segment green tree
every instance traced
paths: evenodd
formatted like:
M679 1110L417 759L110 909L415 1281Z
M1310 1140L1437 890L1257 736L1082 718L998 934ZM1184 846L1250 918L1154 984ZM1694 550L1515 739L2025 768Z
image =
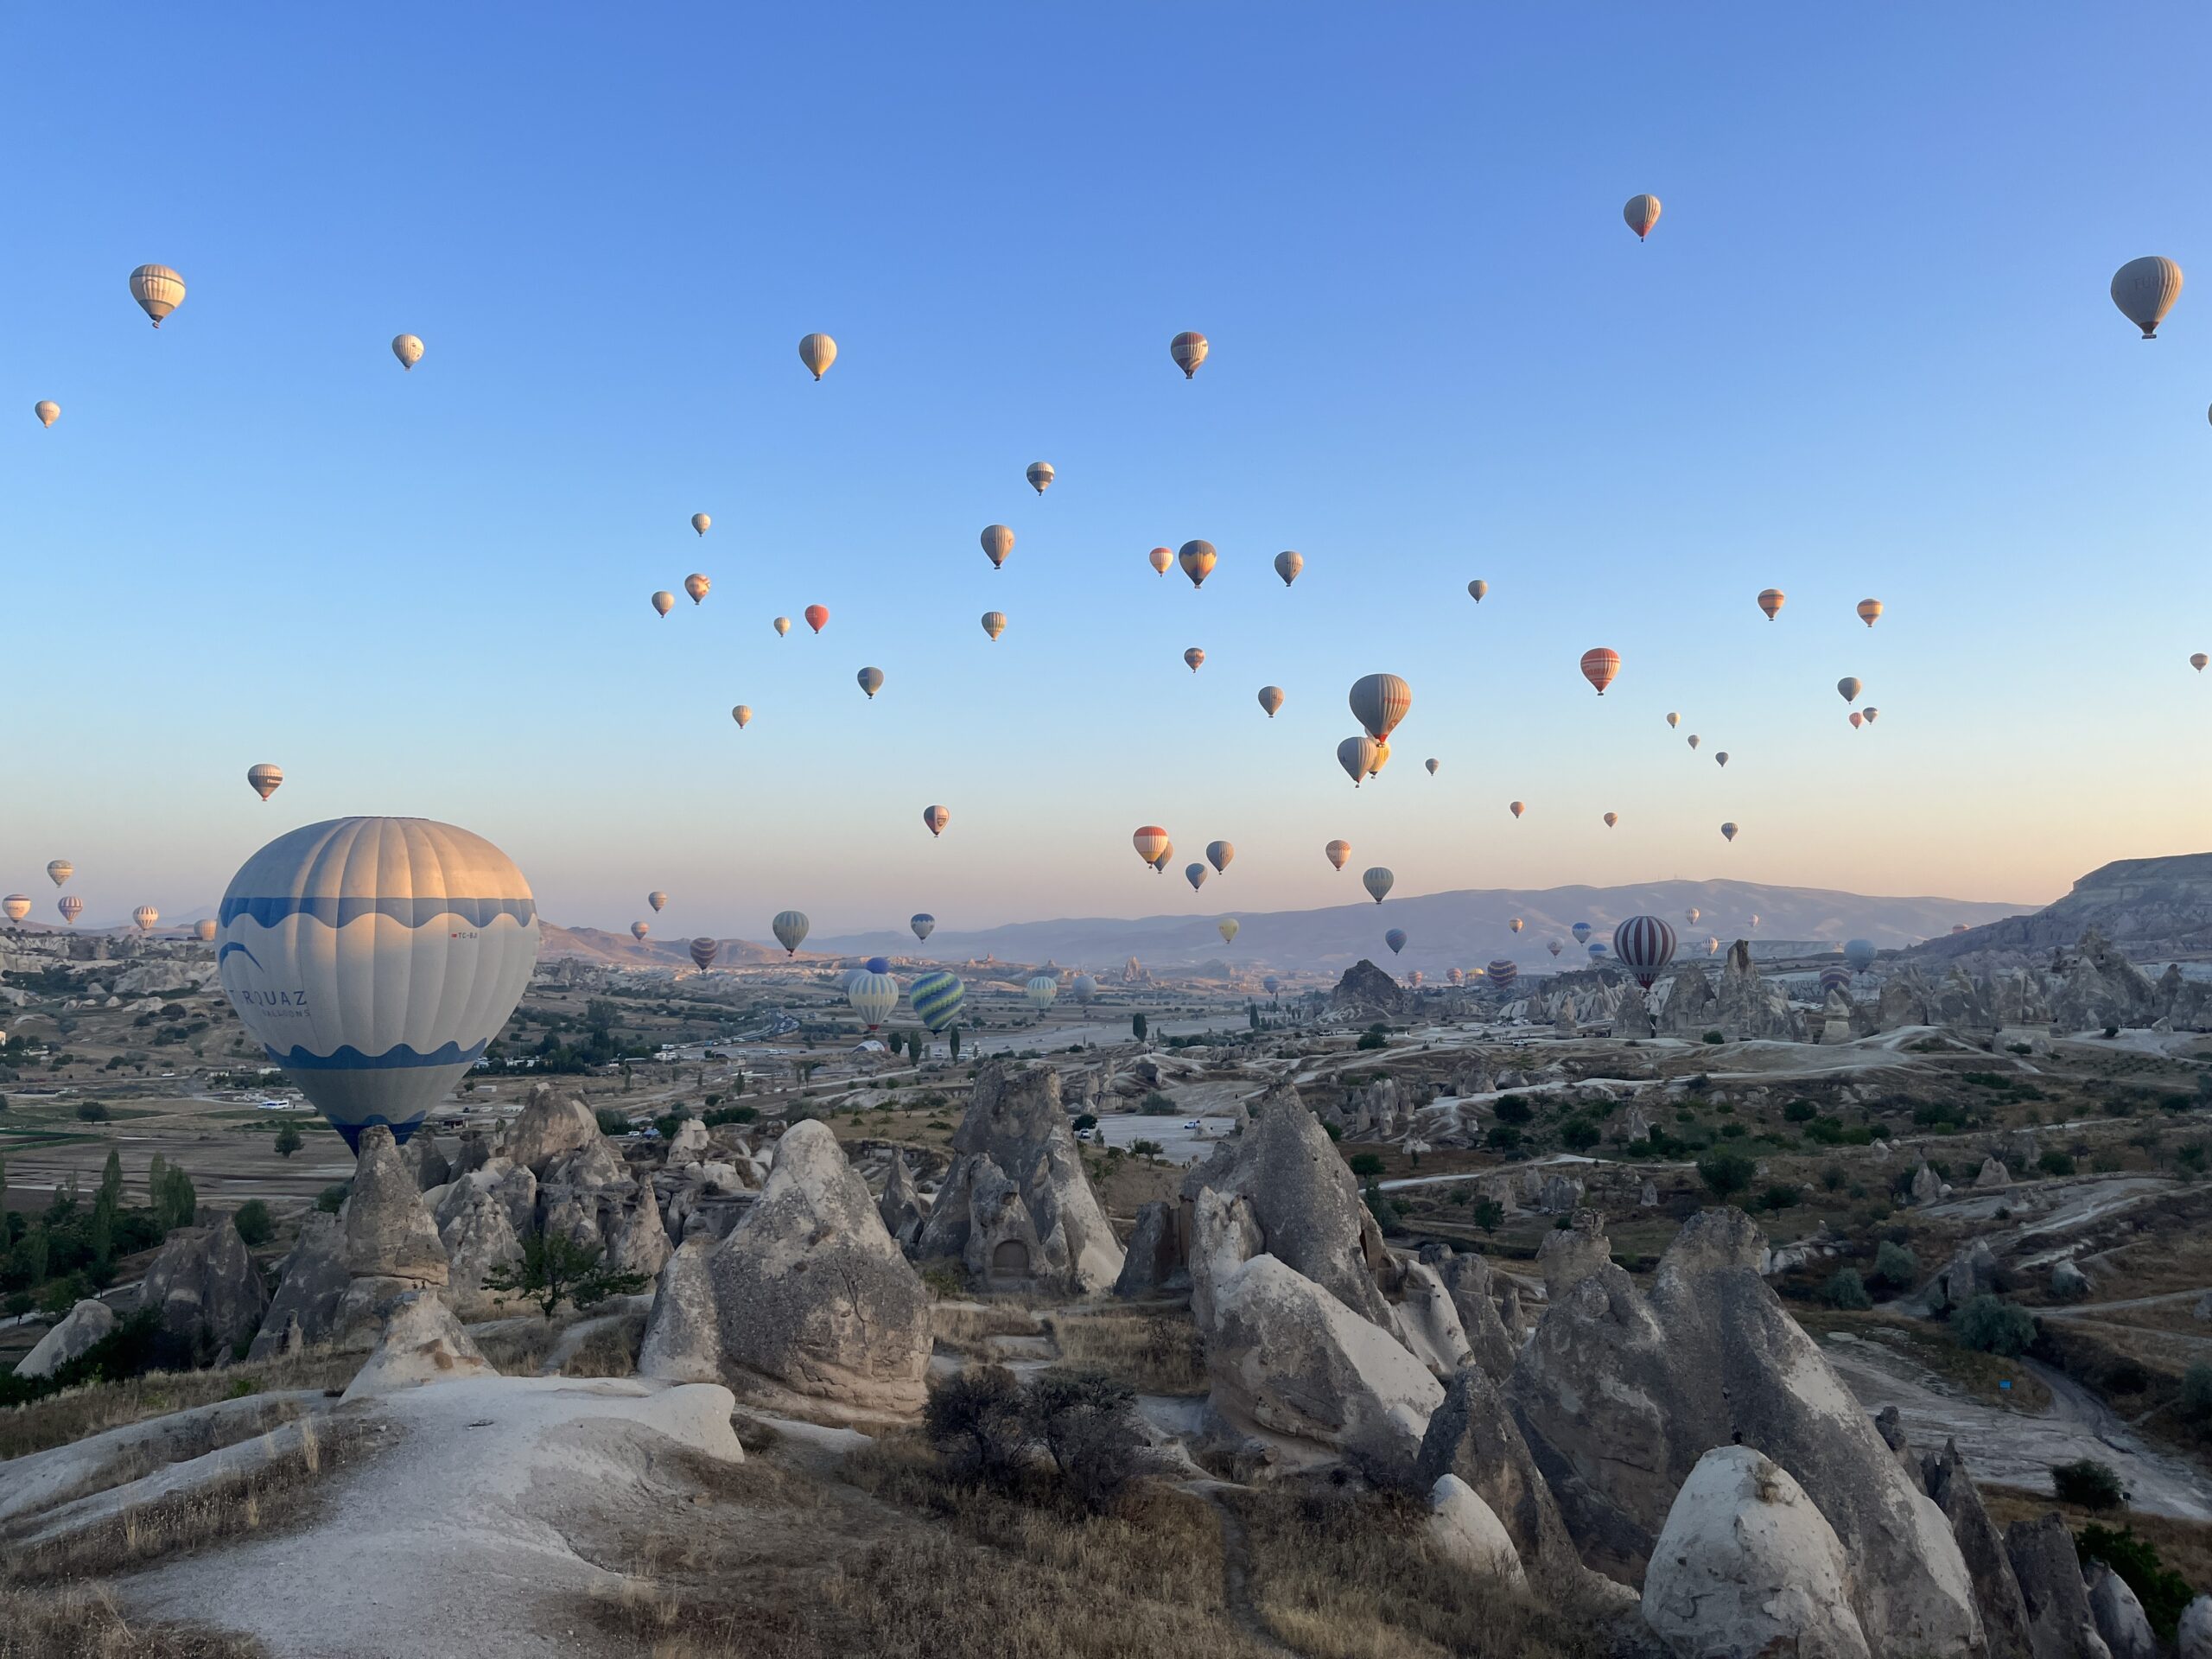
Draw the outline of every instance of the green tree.
M99 1198L106 1199L112 1208L120 1206L123 1197L123 1177L118 1149L111 1147L105 1162L99 1192Z
M537 1230L523 1238L523 1260L497 1268L486 1276L485 1286L500 1298L519 1297L534 1302L549 1320L564 1299L582 1313L614 1295L636 1294L651 1282L645 1274L614 1270L601 1265L601 1247L580 1245L566 1234Z
M1369 1181L1381 1177L1384 1171L1384 1161L1379 1154L1372 1152L1360 1152L1353 1154L1348 1161L1351 1172L1363 1181Z
M302 1148L304 1139L296 1125L288 1122L280 1125L275 1139L274 1148L279 1156L289 1159Z
M1148 1030L1148 1020L1145 1013L1139 1011L1132 1014L1131 1026L1133 1035L1136 1040L1142 1041L1147 1040Z
M239 1206L232 1217L233 1226L243 1241L250 1247L266 1243L275 1234L275 1223L268 1205L261 1199L252 1199Z
M1473 1206L1471 1213L1474 1224L1487 1234L1492 1234L1503 1219L1503 1206L1495 1198L1485 1198L1478 1201Z
M1833 1306L1841 1309L1863 1310L1872 1306L1872 1300L1858 1271L1847 1267L1839 1268L1831 1275L1823 1289L1823 1298Z
M181 1166L169 1165L164 1172L162 1186L154 1195L156 1214L165 1232L191 1225L197 1214L196 1190L188 1175Z
M1877 1250L1873 1278L1891 1289L1907 1289L1917 1280L1920 1271L1920 1264L1916 1256L1910 1249L1894 1241L1884 1241Z
M956 1064L959 1059L961 1046L961 1036L960 1028L956 1026L950 1029L948 1035L950 1057Z
M2018 1356L2036 1338L2036 1322L2028 1310L2005 1302L1993 1294L1983 1294L1970 1300L1952 1320L1953 1332L1961 1347L2011 1358Z
M1724 1203L1747 1189L1757 1173L1753 1160L1743 1154L1725 1148L1710 1153L1695 1165L1701 1179L1715 1198Z

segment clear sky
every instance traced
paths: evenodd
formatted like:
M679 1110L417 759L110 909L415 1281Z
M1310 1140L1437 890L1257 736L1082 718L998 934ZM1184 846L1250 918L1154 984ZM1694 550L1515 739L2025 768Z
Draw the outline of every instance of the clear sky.
M950 927L1051 915L1278 908L1351 900L1363 864L1393 865L1402 890L1707 876L2040 903L2107 859L2206 849L2207 559L2212 270L2205 8L1270 5L731 8L226 6L196 16L16 7L0 37L9 108L0 533L10 780L0 811L0 887L51 902L44 861L74 858L91 921L210 905L251 849L292 824L362 810L446 817L504 846L556 921L621 927L654 886L677 895L659 931L759 936L787 905L832 931L933 911ZM1356 793L1333 764L1352 679L1382 669L1414 688L1389 771ZM2106 296L2114 268L2158 251L2193 276L2158 343L2140 342ZM1202 896L1139 865L1128 833L1164 823L1184 860L1224 836L1240 857ZM190 297L157 334L128 298L126 274L147 260L176 266ZM1146 550L1202 536L1222 554L1203 592L1146 568ZM646 598L697 569L715 591L660 620ZM1626 665L1601 702L1575 665L1602 643ZM1853 733L1834 683L1850 673L1882 718ZM794 348L818 328L842 353L817 385ZM1187 384L1166 349L1188 327L1214 349ZM1640 246L1620 207L1648 189L1666 214ZM995 520L1020 538L997 574L976 539ZM264 759L290 779L265 807L243 780ZM388 351L402 330L428 342L412 375ZM769 628L820 601L827 632ZM1308 561L1288 592L1268 567L1284 547Z

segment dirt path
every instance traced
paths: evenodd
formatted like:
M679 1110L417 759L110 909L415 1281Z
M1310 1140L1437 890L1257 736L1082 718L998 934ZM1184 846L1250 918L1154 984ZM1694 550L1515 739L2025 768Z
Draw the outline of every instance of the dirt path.
M1224 1495L1231 1489L1217 1481L1190 1482L1185 1489L1210 1501L1219 1520L1223 1545L1224 1611L1230 1623L1260 1649L1281 1659L1303 1659L1298 1653L1275 1638L1263 1619L1251 1591L1250 1546L1244 1523Z

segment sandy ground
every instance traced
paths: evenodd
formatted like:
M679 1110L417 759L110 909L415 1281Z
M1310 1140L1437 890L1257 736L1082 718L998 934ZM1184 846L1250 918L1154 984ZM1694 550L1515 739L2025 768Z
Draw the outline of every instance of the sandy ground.
M1197 1131L1184 1127L1188 1116L1152 1116L1138 1115L1117 1115L1101 1117L1097 1132L1108 1145L1127 1148L1138 1139L1154 1141L1164 1149L1160 1155L1166 1161L1184 1166L1200 1162L1211 1154L1214 1147L1234 1128L1234 1116L1200 1117Z

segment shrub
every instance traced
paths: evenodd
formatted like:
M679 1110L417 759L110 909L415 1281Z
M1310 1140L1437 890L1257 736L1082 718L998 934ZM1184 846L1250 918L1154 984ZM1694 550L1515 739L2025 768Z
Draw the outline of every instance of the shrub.
M1098 1120L1095 1114L1085 1112L1077 1116L1072 1122L1071 1127L1079 1133L1088 1131L1096 1127Z
M1985 1294L1974 1297L1952 1319L1952 1328L1957 1342L1967 1350L2009 1357L2018 1357L2036 1338L2035 1318L2024 1309L2005 1302L1993 1294Z
M1908 1288L1919 1278L1920 1264L1915 1254L1904 1244L1885 1240L1878 1249L1875 1261L1874 1279L1884 1286L1894 1289Z
M1766 1187L1761 1196L1765 1208L1771 1210L1779 1210L1795 1206L1802 1201L1801 1190L1795 1184L1777 1183Z
M1501 1096L1493 1105L1493 1115L1499 1122L1516 1127L1527 1125L1533 1118L1534 1111L1529 1103L1524 1098L1516 1095L1506 1095Z
M1698 1161L1696 1166L1700 1178L1714 1198L1724 1202L1747 1189L1757 1173L1753 1160L1741 1153L1725 1149L1711 1153Z
M1009 1486L1020 1472L1028 1438L1020 1387L1011 1371L1000 1365L969 1368L931 1384L923 1413L923 1427L931 1443L959 1474L997 1487Z
M324 1213L336 1214L344 1205L350 1192L350 1181L334 1184L324 1188L317 1196L315 1207Z
M626 1114L611 1108L599 1108L594 1114L598 1128L602 1135L611 1137L622 1136L632 1133L632 1124Z
M1503 1151L1510 1151L1518 1148L1522 1142L1522 1130L1510 1123L1494 1123L1486 1130L1485 1143L1491 1147Z
M1129 1153L1135 1157L1157 1158L1164 1152L1163 1143L1148 1139L1135 1139L1129 1144Z
M1584 1118L1570 1118L1561 1126L1560 1137L1562 1145L1573 1151L1586 1151L1599 1144L1600 1132L1597 1125Z
M1783 1109L1783 1116L1786 1121L1796 1123L1808 1122L1818 1116L1818 1109L1813 1102L1801 1098L1789 1101Z
M1831 1306L1840 1309L1864 1310L1872 1306L1872 1300L1858 1271L1848 1267L1837 1269L1829 1278L1822 1290L1822 1297Z
M1065 1491L1094 1514L1107 1509L1135 1474L1141 1435L1135 1416L1135 1389L1109 1374L1096 1370L1053 1369L1034 1377L1028 1389L1023 1411L1029 1429L1051 1458Z
M1139 1107L1139 1114L1146 1116L1173 1116L1177 1109L1174 1102L1162 1091L1152 1090L1144 1095Z
M2045 1175L2056 1177L2073 1175L2076 1171L2075 1160L2069 1154L2055 1147L2044 1152L2037 1160L2037 1167Z
M275 1224L267 1204L259 1198L244 1203L232 1216L232 1223L242 1240L250 1247L264 1243L274 1235Z
M1503 1207L1498 1200L1486 1198L1479 1200L1472 1206L1471 1217L1473 1223L1487 1234L1493 1233L1503 1218Z
M1353 1154L1348 1161L1351 1173L1363 1181L1379 1178L1384 1172L1384 1161L1378 1154L1363 1151Z
M303 1144L303 1137L300 1129L296 1124L287 1122L279 1126L274 1142L274 1149L279 1156L288 1159L299 1151Z
M110 1116L107 1107L100 1102L90 1100L79 1102L75 1109L75 1116L79 1121L92 1122L107 1121Z
M2193 1598L2189 1582L2178 1573L2165 1567L2156 1547L2126 1527L2115 1530L2091 1522L2076 1537L2077 1556L2085 1567L2093 1560L2102 1561L2136 1593L2155 1635L2164 1643L2173 1643L2179 1618Z
M2050 1468L2052 1491L2058 1501L2095 1510L2108 1510L2124 1506L2126 1494L2118 1474L2110 1466L2093 1459L2084 1459Z
M1356 1042L1356 1048L1362 1051L1381 1050L1387 1046L1388 1039L1384 1032L1379 1028L1374 1028L1362 1033Z

